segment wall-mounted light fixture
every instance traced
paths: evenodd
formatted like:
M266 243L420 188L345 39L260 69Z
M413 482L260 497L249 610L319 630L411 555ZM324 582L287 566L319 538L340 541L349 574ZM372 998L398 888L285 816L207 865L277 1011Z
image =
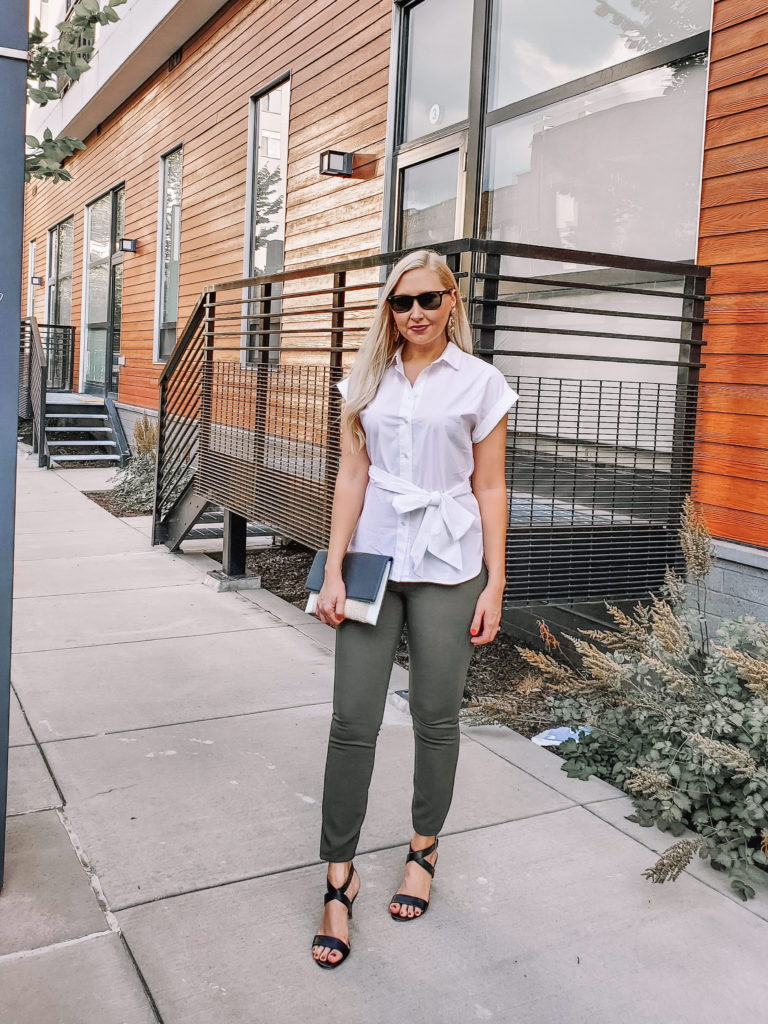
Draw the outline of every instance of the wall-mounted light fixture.
M135 253L137 250L137 239L120 238L118 244L118 251Z
M330 150L320 153L320 173L325 175L351 177L352 175L353 153Z
M31 285L35 286L39 286L43 285L44 281L42 276L31 276L30 281Z

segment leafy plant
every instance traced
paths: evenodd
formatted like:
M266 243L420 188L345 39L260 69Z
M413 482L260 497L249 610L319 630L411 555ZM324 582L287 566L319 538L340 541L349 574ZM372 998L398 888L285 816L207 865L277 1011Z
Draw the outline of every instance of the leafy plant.
M60 98L68 86L89 69L89 61L94 49L96 24L104 25L120 20L114 9L128 0L109 0L103 5L97 0L80 0L73 7L67 19L57 25L58 36L53 46L45 42L49 34L42 31L39 19L35 18L29 37L29 50L27 80L27 100L42 106ZM26 136L25 180L50 178L54 181L71 180L73 176L61 164L77 150L87 148L81 140L68 136L53 137L50 129L46 129L41 140L31 135Z
M144 511L149 514L153 509L155 489L155 471L158 436L158 427L145 413L135 424L133 453L126 465L120 469L112 479L117 481L112 491L112 497L117 513Z
M731 886L744 901L756 895L755 885L768 880L768 626L749 616L723 622L713 640L707 627L705 579L715 560L711 539L701 516L688 497L683 508L680 537L690 584L667 568L662 592L628 612L606 603L614 628L578 631L581 637L565 634L568 650L543 622L539 625L544 650L517 647L532 672L514 694L484 696L461 713L468 724L514 724L524 693L540 692L557 724L591 726L591 733L558 745L568 777L587 779L594 774L629 793L636 811L627 819L680 836L688 828L698 835L683 839L668 848L644 876L657 883L676 879L695 853L731 877Z

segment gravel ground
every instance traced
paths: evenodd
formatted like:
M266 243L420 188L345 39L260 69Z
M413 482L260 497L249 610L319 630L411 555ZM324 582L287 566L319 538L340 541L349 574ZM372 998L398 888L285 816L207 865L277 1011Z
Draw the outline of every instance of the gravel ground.
M247 553L247 574L261 575L262 587L303 610L308 599L304 584L314 557L315 552L294 542L287 542ZM464 704L482 695L489 695L507 691L528 672L528 667L515 649L516 640L501 631L495 640L473 651L464 694ZM529 738L554 724L548 717L548 711L533 696L528 703L529 714L540 714L545 717L534 725L526 722L515 723L515 729ZM409 668L406 625L395 656L395 662L405 668ZM217 561L221 561L221 554L211 554Z

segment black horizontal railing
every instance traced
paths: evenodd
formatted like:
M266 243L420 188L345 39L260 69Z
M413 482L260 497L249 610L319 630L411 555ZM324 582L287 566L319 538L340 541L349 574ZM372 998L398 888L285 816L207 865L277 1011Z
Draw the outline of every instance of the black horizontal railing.
M507 454L509 501L506 605L636 598L658 588L666 565L681 565L678 530L680 508L691 483L708 268L696 265L463 238L436 246L455 273L473 330L475 354L499 367L521 399L510 409ZM160 384L160 429L154 540L164 541L180 496L190 493L316 549L327 545L339 447L340 398L333 384L345 374L369 326L386 275L404 250L206 287L165 367Z
M73 326L53 324L36 324L45 354L48 368L48 380L47 391L71 392L73 386L75 330ZM25 394L28 384L30 346L29 317L21 320L20 375L20 390L19 415L28 419L28 398Z
M45 467L48 463L48 452L45 427L46 423L46 405L48 364L39 329L36 321L33 316L26 321L29 353L28 368L28 387L29 403L32 422L32 437L33 451L37 453L39 467Z

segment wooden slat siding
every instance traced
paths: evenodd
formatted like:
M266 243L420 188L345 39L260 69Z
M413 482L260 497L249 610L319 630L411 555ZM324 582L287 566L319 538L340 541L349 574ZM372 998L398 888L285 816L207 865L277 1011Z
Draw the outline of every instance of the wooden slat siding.
M768 547L768 326L768 105L768 0L715 0L701 202L700 236L696 261L713 266L706 313L704 362L700 398L694 497L701 503L712 533L719 538Z
M738 23L730 28L721 28L715 33L710 51L711 59L715 61L739 54L743 54L758 45L768 40L768 4L763 4L766 14L751 16L748 21Z
M715 40L720 31L725 31L730 27L755 18L768 13L768 3L764 0L714 0L713 25Z
M184 322L205 284L243 277L249 97L289 69L291 81L286 217L286 268L377 252L380 248L391 13L390 0L274 0L260 3L233 0L184 45L183 61L172 73L162 66L86 140L88 148L67 162L75 181L55 186L45 182L28 187L25 238L38 238L38 272L44 275L46 230L69 212L75 214L75 259L73 285L73 320L80 340L83 279L83 206L114 184L124 182L126 191L126 236L139 239L139 252L126 255L121 349L127 363L121 370L119 400L140 407L157 407L157 378L163 366L152 363L160 155L178 144L184 143L179 324ZM353 149L365 156L355 165L365 176L358 179L324 178L318 174L319 151L328 147ZM36 295L38 317L44 309L43 288Z

